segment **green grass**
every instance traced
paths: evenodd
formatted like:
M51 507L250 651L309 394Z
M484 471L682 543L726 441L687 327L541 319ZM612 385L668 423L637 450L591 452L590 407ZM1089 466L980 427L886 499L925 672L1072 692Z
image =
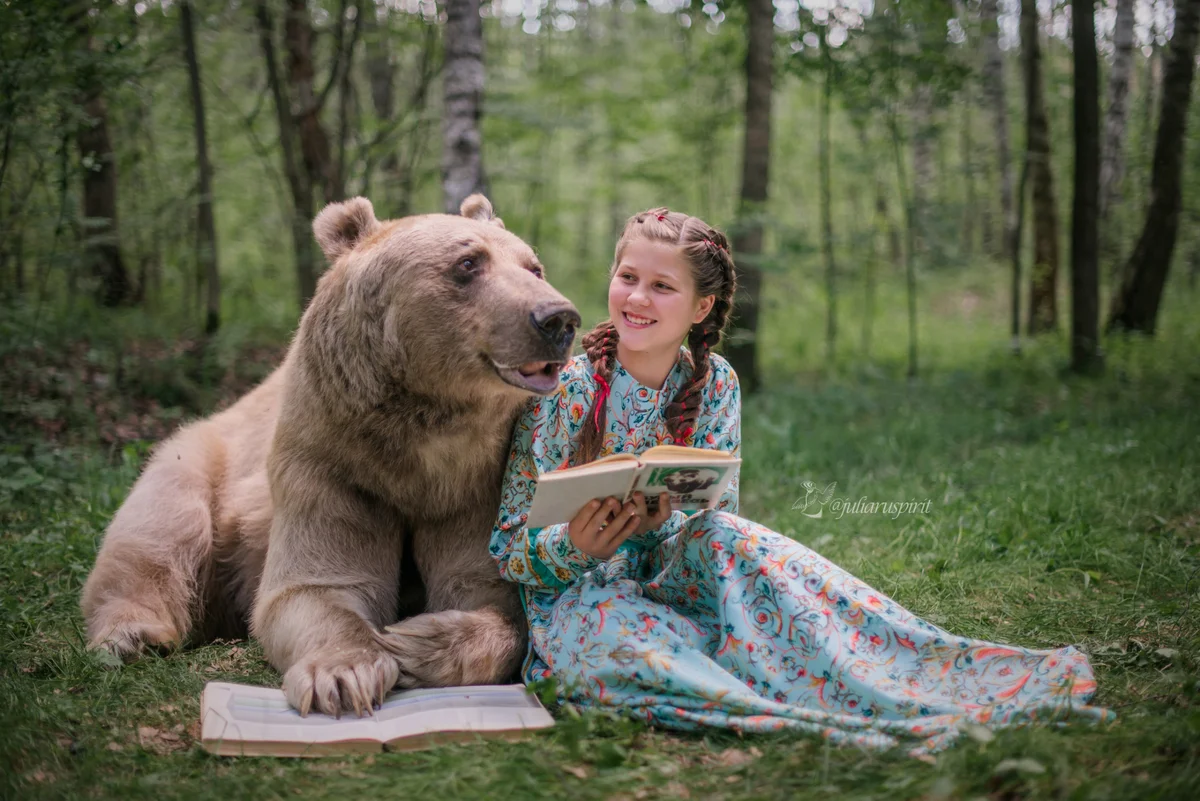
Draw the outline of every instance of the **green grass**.
M278 680L254 643L216 643L113 670L84 650L77 598L105 525L137 474L145 445L103 446L82 437L48 443L29 432L12 436L0 457L0 796L16 798L570 797L575 799L656 798L1188 798L1200 784L1200 362L1200 326L1185 313L1195 299L1172 301L1158 342L1109 343L1107 376L1095 381L1061 376L1062 342L1050 337L1015 360L1005 352L1000 298L965 316L955 303L971 280L962 277L932 301L924 329L933 368L917 382L902 381L901 317L881 315L876 370L817 372L816 320L778 321L766 349L773 382L765 393L746 402L742 512L815 548L916 612L957 633L1035 647L1078 644L1092 655L1100 688L1097 701L1118 713L1115 725L1018 730L965 739L930 765L901 756L831 748L815 738L675 734L617 720L559 710L556 730L521 744L481 743L415 753L305 761L211 758L191 742L200 690L211 679L274 684ZM803 481L838 482L838 497L931 501L928 514L808 518L791 509ZM795 383L782 376L798 372L812 377ZM793 346L808 331L807 352Z

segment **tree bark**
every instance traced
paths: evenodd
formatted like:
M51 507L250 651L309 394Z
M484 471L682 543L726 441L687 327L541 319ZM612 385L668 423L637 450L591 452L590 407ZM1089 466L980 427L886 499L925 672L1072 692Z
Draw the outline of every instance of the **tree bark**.
M1093 373L1103 369L1098 340L1098 244L1097 239L1099 172L1099 146L1098 67L1095 43L1094 0L1077 0L1072 9L1072 43L1074 55L1074 125L1075 155L1071 269L1071 299L1072 313L1070 351L1070 369L1077 373Z
M914 243L915 253L927 258L930 252L927 220L930 205L933 201L930 190L935 182L932 148L937 136L933 105L933 88L927 83L919 83L914 89L910 108L912 155L911 217L908 222L914 227L909 238ZM927 261L936 261L936 257Z
M294 104L296 125L303 164L311 186L321 190L325 204L335 200L336 169L331 156L330 141L319 117L327 92L317 94L314 87L315 71L312 42L314 36L307 0L288 0L284 28L284 34L287 53L287 73L291 100ZM340 62L340 46L334 60ZM310 207L306 212L310 218L314 210ZM339 31L345 19L339 19ZM338 68L335 62L335 74Z
M1034 244L1034 255L1030 278L1028 333L1033 336L1057 328L1057 280L1060 262L1058 219L1051 167L1050 135L1042 81L1039 33L1039 17L1035 0L1021 0L1020 28L1027 115L1027 154L1029 178L1032 183L1032 216Z
M296 153L297 131L290 104L280 78L274 42L274 23L265 0L259 0L255 8L260 43L267 69L268 86L273 98L279 130L284 167L293 202L291 225L301 312L315 293L317 272L314 245L310 226L313 213L313 187L307 171L303 169Z
M76 141L83 167L83 201L82 214L84 219L83 258L87 272L99 279L98 300L103 306L114 307L126 302L131 288L121 253L117 213L118 180L115 155L109 133L107 107L93 61L99 57L94 52L89 14L92 0L84 0L66 5L82 49L88 54L80 80L81 90L80 101L86 120L76 132Z
M997 0L982 0L981 4L983 63L982 81L985 94L993 115L993 123L996 134L996 159L1000 182L1001 215L1003 232L998 249L993 244L993 253L1002 258L1007 257L1012 237L1011 232L1015 222L1013 218L1013 178L1010 151L1008 121L1003 65L999 42ZM990 231L990 224L984 231Z
M1161 103L1150 188L1151 202L1140 237L1126 265L1120 289L1113 297L1107 330L1135 331L1154 335L1158 312L1178 232L1182 198L1182 177L1188 108L1194 74L1200 14L1200 0L1176 0L1175 31L1167 51L1162 84Z
M818 26L817 30L824 69L819 132L820 211L822 234L822 248L826 269L827 316L826 325L826 364L831 369L836 361L837 317L837 275L831 214L831 167L830 118L834 64L827 39L825 26Z
M738 265L738 287L726 355L747 392L755 392L761 384L757 358L757 336L762 275L760 261L763 250L764 230L763 215L768 197L770 154L770 122L773 78L774 8L771 0L747 0L748 21L747 34L745 123L742 160L743 171L734 247Z
M475 192L487 193L487 183L483 168L481 122L485 74L480 0L446 0L445 48L443 84L444 100L442 172L445 213L457 214L462 201Z
M195 39L191 0L183 0L180 6L181 24L193 111L199 191L197 207L197 262L203 266L206 286L206 304L205 333L211 335L218 330L220 322L220 279L218 266L217 245L213 209L212 170L207 149L207 136L201 78Z
M1110 217L1111 209L1120 201L1120 186L1124 172L1123 146L1126 126L1130 83L1133 61L1134 0L1117 0L1116 18L1114 36L1114 57L1109 80L1100 177L1100 189L1099 210L1102 227Z

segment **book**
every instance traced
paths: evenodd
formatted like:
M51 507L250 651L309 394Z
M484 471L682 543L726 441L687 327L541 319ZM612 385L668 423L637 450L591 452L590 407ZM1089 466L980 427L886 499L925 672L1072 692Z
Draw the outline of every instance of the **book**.
M534 497L526 523L530 528L568 522L591 500L614 496L624 501L630 500L636 491L645 493L649 513L655 513L659 494L668 492L673 509L688 512L714 507L738 469L741 459L723 451L667 445L650 448L640 455L618 454L602 458L578 467L562 469L539 475Z
M555 722L539 701L519 684L411 690L391 693L371 716L358 718L352 713L339 718L314 712L303 718L287 702L282 690L223 682L208 682L201 697L201 744L208 752L223 756L260 756L313 757L334 754L416 750L447 742L468 741L481 738L520 739L535 730L553 726Z

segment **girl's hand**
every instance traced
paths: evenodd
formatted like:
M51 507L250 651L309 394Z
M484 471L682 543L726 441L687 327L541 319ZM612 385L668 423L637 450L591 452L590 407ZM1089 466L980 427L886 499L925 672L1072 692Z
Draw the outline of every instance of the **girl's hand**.
M632 535L641 536L659 527L671 516L672 512L669 493L661 493L658 498L658 508L654 515L649 515L644 492L634 492L633 500L635 507L635 515L642 521Z
M623 542L637 530L640 520L636 513L636 507L633 501L622 506L618 498L610 497L604 501L594 500L585 505L569 523L568 533L571 541L577 549L595 558L608 560Z

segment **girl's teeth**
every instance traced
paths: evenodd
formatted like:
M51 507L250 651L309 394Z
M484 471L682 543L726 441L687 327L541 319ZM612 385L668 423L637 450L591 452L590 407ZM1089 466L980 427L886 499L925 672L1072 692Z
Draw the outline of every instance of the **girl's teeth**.
M632 323L640 325L644 325L653 323L655 321L645 318L639 318L628 313L625 314L627 320Z

